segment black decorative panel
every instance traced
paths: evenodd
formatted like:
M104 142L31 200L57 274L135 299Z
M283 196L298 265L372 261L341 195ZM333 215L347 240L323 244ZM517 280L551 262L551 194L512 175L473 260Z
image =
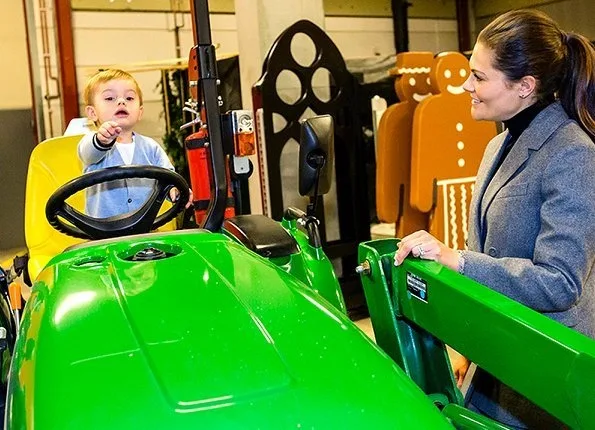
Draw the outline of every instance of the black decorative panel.
M310 21L301 20L286 29L275 41L264 62L262 76L253 88L254 110L262 108L270 205L268 212L275 219L281 219L284 209L284 195L295 190L284 190L281 169L282 152L288 143L294 146L300 137L300 119L316 114L330 114L335 120L335 177L336 197L327 194L324 199L336 198L336 211L338 218L338 239L326 241L326 237L336 236L323 234L324 248L330 258L341 258L342 273L349 276L355 268L358 243L369 239L369 224L368 199L362 131L359 118L358 83L348 70L338 49L324 31ZM303 41L306 36L311 40L315 51L310 65L296 59L292 53L292 43L296 37ZM292 78L297 87L301 87L299 94L289 98L278 91L278 79ZM329 84L328 91L321 90L313 81L318 82L328 78ZM317 210L318 219L325 220L323 205L319 204ZM329 226L329 214L326 214L326 225Z

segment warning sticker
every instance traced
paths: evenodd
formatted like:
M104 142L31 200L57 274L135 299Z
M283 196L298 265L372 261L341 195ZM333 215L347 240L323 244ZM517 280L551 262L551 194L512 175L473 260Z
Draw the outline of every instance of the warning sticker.
M423 301L427 303L428 299L427 282L423 279L413 273L407 272L406 277L407 290L414 296Z

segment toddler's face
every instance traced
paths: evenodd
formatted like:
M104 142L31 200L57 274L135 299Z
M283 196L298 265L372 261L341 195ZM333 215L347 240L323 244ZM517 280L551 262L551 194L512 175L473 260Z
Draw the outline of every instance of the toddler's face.
M124 130L131 130L134 126L142 117L143 108L140 104L140 98L136 91L136 86L133 81L122 79L116 79L101 83L97 87L94 97L94 104L88 112L90 119L100 124L109 121L115 121Z

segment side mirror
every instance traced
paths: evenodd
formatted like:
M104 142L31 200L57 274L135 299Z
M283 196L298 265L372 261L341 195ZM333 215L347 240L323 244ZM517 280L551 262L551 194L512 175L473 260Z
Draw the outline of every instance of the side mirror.
M326 194L330 189L332 178L331 176L334 157L334 123L333 118L329 115L321 115L301 121L301 130L299 156L299 191L300 195L304 196L308 195L315 198L322 194Z

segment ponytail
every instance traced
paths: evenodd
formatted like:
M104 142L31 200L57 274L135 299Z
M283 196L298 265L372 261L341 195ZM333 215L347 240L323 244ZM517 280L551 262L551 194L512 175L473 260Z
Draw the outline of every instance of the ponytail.
M557 97L567 113L595 142L595 50L588 40L581 35L562 31L556 22L544 13L536 10L526 10L520 9L502 14L486 26L479 34L478 41L494 51L494 66L505 74L508 80L515 83L524 76L534 76L538 82L536 95L541 102L553 101Z
M565 72L560 83L558 94L561 103L570 117L578 122L588 135L595 141L595 50L588 40L584 36L573 33L561 33L567 49L565 64Z

